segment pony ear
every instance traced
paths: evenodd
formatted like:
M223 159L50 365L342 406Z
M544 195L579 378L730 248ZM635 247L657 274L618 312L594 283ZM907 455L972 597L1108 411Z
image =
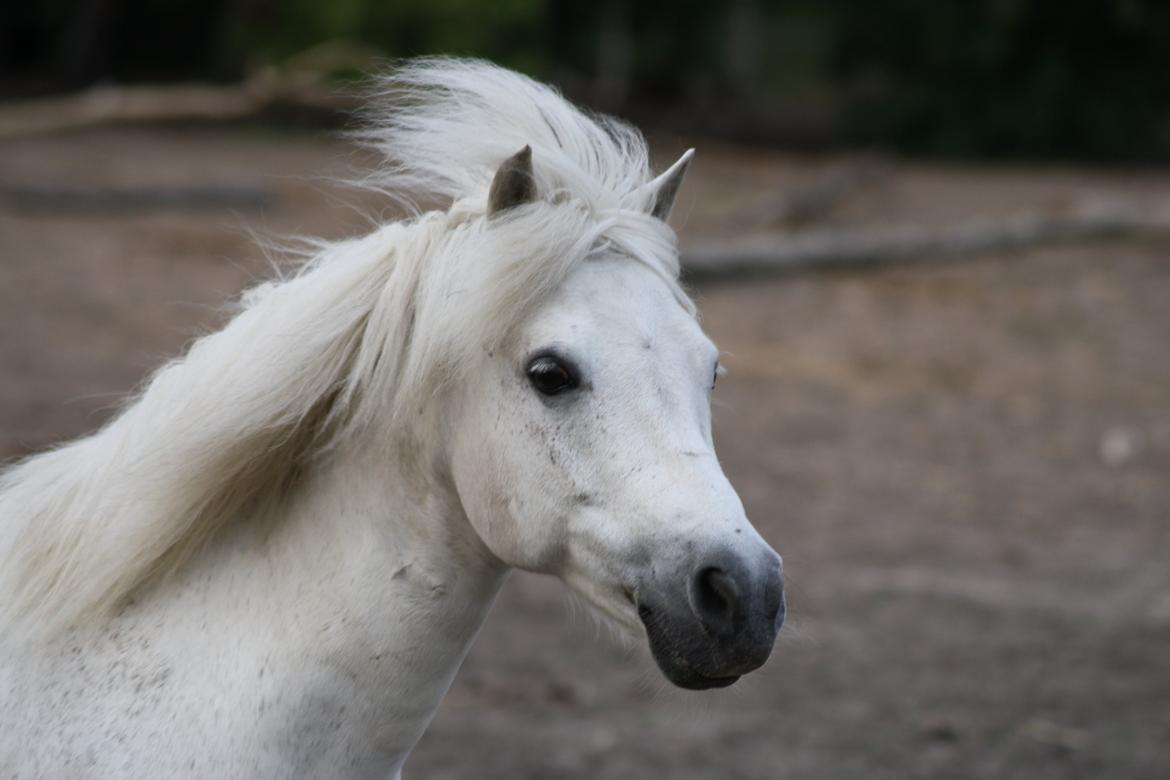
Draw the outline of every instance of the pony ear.
M518 152L503 162L493 178L488 195L488 216L534 201L536 197L536 188L533 173L531 146L526 145Z
M694 154L694 148L687 150L670 168L650 182L646 186L653 194L653 204L650 211L651 215L666 222L669 217L678 192Z

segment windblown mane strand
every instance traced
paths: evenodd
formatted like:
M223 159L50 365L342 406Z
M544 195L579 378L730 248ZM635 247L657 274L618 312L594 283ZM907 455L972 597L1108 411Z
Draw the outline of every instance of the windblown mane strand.
M671 286L682 305L692 307L679 287L673 232L646 214L650 173L644 140L636 130L612 119L586 116L549 88L483 62L433 59L411 63L381 81L382 105L363 138L387 155L386 170L375 178L390 190L450 201L450 208L379 228L363 238L320 245L317 254L289 279L262 284L242 296L243 310L222 330L197 341L184 357L158 370L140 395L100 432L0 472L0 632L42 633L103 615L143 583L182 564L222 527L243 517L274 512L299 472L372 431L407 433L445 384L462 377L580 263L593 254L618 252L646 264ZM484 220L487 189L499 163L526 144L532 146L539 201Z
M388 163L371 179L391 191L418 193L453 200L485 194L498 164L525 145L532 146L538 190L553 199L558 190L585 203L592 212L629 207L644 212L644 196L638 189L650 179L649 159L645 142L638 130L610 117L585 114L550 88L521 75L477 61L430 58L411 61L379 80L367 116L366 128L356 136L382 153Z

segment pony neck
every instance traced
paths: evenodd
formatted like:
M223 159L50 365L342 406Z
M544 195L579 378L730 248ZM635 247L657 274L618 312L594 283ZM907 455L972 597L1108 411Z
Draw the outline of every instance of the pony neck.
M287 582L271 584L284 602L279 607L284 624L295 631L287 659L291 687L309 681L296 695L303 700L292 708L284 727L297 735L349 733L346 760L366 763L372 773L390 777L398 770L434 715L492 604L507 570L484 546L471 527L454 490L434 479L394 472L392 457L367 451L343 458L311 474L265 542L268 556L283 563L276 569ZM348 724L338 730L336 710L313 705L323 699L343 702ZM323 758L306 754L298 760L308 769ZM336 767L316 766L326 775Z

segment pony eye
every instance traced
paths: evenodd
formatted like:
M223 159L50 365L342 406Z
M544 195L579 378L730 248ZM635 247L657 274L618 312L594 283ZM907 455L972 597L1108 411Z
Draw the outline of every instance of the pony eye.
M544 395L552 396L575 388L579 385L579 380L575 371L572 366L553 356L543 356L535 359L529 364L526 372L530 382L536 390Z

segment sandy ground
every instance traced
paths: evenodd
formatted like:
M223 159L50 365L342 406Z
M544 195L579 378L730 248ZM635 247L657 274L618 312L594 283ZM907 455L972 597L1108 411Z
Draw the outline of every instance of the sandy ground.
M729 374L717 388L716 431L721 458L758 528L785 555L792 617L768 666L728 691L690 695L662 684L643 650L623 648L547 579L514 574L409 769L413 777L970 778L1170 778L1170 244L1113 242L950 264L709 283L696 289L705 325L725 351ZM108 130L0 143L0 185L8 189L227 187L254 193L237 204L164 204L165 198L111 210L73 195L31 208L29 198L0 200L0 458L10 459L96 428L151 367L223 318L223 303L269 268L254 235L351 235L366 223L351 203L376 212L383 204L342 192L321 179L348 170L359 159L340 142L247 129L171 129ZM985 170L902 165L895 176L859 193L831 216L830 223L933 222L1067 204L1090 192L1169 194L1170 176L1054 170ZM702 145L679 211L685 238L735 232L735 216L770 191L800 183L827 162Z

